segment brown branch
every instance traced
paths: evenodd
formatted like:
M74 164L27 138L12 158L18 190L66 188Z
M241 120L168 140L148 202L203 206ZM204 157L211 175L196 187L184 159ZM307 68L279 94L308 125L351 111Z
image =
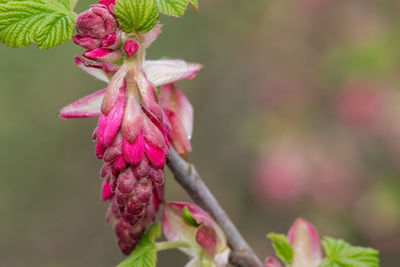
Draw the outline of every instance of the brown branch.
M264 266L244 239L233 223L219 204L203 181L193 165L188 163L180 157L178 153L171 147L169 159L167 159L167 163L177 181L187 192L194 202L207 211L220 226L227 236L229 245L232 250L230 257L230 263L235 266L248 267L262 267Z

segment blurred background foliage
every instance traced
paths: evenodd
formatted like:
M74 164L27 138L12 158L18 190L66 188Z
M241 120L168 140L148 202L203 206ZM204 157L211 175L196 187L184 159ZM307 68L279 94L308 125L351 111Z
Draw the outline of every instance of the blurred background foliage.
M395 0L228 0L203 0L199 16L190 11L180 20L162 16L163 33L148 51L148 58L155 59L164 56L203 63L207 67L192 81L180 82L180 87L192 101L195 109L194 151L190 156L207 183L258 254L263 257L272 254L271 247L265 237L266 232L286 232L296 217L301 216L314 223L320 234L343 238L353 244L371 246L381 251L382 266L398 266L400 239L400 126L397 122L400 115L400 63L400 2ZM44 52L33 46L26 49L12 49L1 46L0 133L0 266L113 266L123 258L115 244L111 227L105 223L106 204L99 199L100 182L97 174L101 164L96 158L90 137L97 119L63 121L58 118L57 111L63 106L104 86L75 67L72 58L83 51L71 43ZM167 171L167 200L190 200ZM187 259L178 252L161 252L159 266L183 266ZM76 10L83 11L92 1L80 0Z

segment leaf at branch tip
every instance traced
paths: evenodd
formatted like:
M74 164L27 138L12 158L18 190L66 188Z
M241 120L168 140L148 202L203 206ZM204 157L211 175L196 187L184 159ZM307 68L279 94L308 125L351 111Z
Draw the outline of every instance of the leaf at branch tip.
M187 8L188 4L188 0L156 0L159 11L164 14L170 16L179 17L183 16Z
M151 30L156 24L158 22L159 14L157 7L156 0L117 0L114 9L114 13L121 28L125 32L130 33L134 31L141 33L145 33Z
M291 264L292 263L294 254L293 249L287 239L285 235L281 234L280 234L271 233L266 236L272 241L272 245L274 249L276 254L283 262L287 264Z
M4 1L0 0L0 42L8 46L16 48L19 47L24 47L32 43L36 43L39 48L44 49L51 48L66 42L72 38L75 22L76 15L72 10L76 3L76 0L31 0L27 1L13 0Z
M194 218L189 210L187 206L186 205L183 209L183 213L182 218L183 216L183 220L187 225L191 226L196 227L196 228L200 226L200 225Z
M376 250L371 248L367 248L355 246L352 246L348 243L340 239L336 239L328 237L325 237L322 243L326 254L326 258L320 265L320 267L351 267L355 266L360 267L379 267L379 258L378 260L379 252Z
M159 237L160 237L162 232L161 227L161 223L157 222L157 223L152 224L149 228L147 232L147 234L152 241L154 241Z
M142 237L139 242L137 246L127 258L116 267L155 267L157 259L157 250L155 242L155 239L161 235L161 223L154 223L149 229Z

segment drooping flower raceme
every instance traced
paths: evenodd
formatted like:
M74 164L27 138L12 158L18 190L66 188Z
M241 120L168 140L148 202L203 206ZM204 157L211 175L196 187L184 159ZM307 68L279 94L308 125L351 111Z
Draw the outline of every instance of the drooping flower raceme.
M207 266L222 267L227 265L230 252L225 235L216 222L211 218L209 214L197 206L189 203L181 202L169 202L164 205L164 208L162 218L162 224L163 232L168 241L175 241L189 243L189 247L180 248L183 252L189 255L192 259L185 267ZM184 217L185 207L189 211L196 225L191 225L184 221Z
M302 218L298 218L293 224L289 230L287 235L287 239L292 247L293 249L293 259L292 263L289 267L318 267L322 261L322 250L318 233L314 226L310 223ZM265 267L282 267L281 263L273 257L268 257L265 262Z
M108 83L106 88L83 98L63 108L59 114L63 119L100 116L92 138L96 141L96 156L104 161L100 174L103 181L101 196L102 200L111 200L106 220L113 222L113 227L121 249L126 255L133 249L150 221L154 220L154 216L163 200L164 167L170 141L180 153L190 151L190 143L188 138L191 134L192 121L192 109L188 117L181 114L191 107L187 99L179 110L174 110L177 119L171 116L172 108L165 104L161 106L156 86L174 87L173 83L179 80L193 78L202 66L198 64L189 63L179 60L162 60L148 61L144 60L145 50L157 37L160 32L160 25L156 25L150 32L129 37L120 30L112 12L113 1L101 1L77 17L77 34L74 39L76 43L88 50L82 54L89 60L79 57L75 57L76 64L90 74ZM119 65L113 63L123 57L123 63ZM175 97L170 97L162 103L171 102ZM169 118L173 118L171 123Z

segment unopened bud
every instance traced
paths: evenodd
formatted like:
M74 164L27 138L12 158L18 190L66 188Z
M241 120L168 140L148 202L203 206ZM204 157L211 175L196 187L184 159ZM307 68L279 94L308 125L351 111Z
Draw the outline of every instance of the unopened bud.
M125 51L127 55L132 55L136 53L139 49L139 45L137 41L133 39L128 39L124 44L124 51Z

